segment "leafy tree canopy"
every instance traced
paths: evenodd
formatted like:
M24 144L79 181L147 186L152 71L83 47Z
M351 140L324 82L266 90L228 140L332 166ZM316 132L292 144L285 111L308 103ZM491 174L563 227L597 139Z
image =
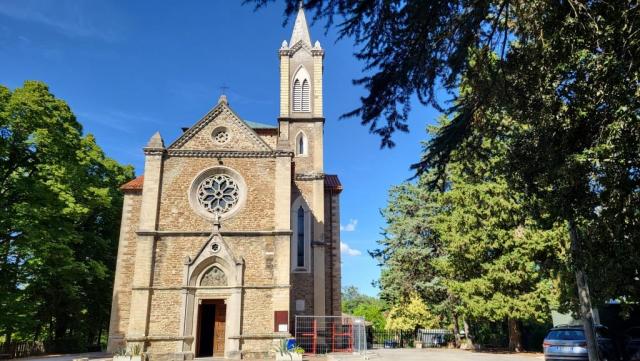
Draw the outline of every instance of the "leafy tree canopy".
M78 344L96 343L100 333L106 328L110 307L111 288L115 261L122 197L118 187L133 177L133 167L123 166L105 156L92 135L83 135L81 126L66 103L50 93L48 87L40 82L28 81L13 91L0 85L0 304L3 311L0 315L0 330L7 341L14 339L76 340Z
M419 328L431 328L438 327L440 323L438 317L432 314L422 299L415 294L410 296L407 303L397 305L393 306L389 312L388 319L386 325L386 329L396 331L413 331Z
M355 286L348 286L343 289L342 294L342 312L349 315L363 317L367 322L371 322L376 329L383 329L385 326L386 319L385 315L387 307L385 302L377 298L360 293Z

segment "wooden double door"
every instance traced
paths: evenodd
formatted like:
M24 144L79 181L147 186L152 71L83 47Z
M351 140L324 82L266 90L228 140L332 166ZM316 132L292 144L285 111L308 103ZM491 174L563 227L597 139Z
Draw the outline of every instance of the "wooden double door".
M223 300L202 300L199 305L198 314L197 349L196 357L224 356L225 335L226 315L226 306Z

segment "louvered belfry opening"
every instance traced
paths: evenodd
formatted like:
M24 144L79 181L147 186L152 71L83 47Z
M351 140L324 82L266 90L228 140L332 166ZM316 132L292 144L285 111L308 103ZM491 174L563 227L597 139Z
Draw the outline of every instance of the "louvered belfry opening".
M310 92L309 81L306 79L304 79L302 85L302 90L301 111L306 112L310 111Z
M298 112L310 112L310 85L308 79L303 79L297 78L294 80L293 91L293 111Z
M295 79L293 89L293 110L296 111L301 111L302 107L302 87L299 79Z

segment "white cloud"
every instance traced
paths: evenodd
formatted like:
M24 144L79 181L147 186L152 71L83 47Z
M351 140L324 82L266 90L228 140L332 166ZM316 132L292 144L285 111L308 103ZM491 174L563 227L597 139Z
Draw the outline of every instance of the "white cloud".
M340 230L346 232L351 232L355 231L358 221L357 219L350 219L348 224L346 225L342 225L340 226Z
M341 242L340 247L341 253L345 254L349 256L359 256L363 253L362 252L356 249L351 248L349 245L343 242Z

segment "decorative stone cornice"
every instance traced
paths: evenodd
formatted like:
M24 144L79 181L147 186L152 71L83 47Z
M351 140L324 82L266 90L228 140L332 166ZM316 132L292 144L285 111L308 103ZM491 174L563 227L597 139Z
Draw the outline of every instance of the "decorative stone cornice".
M295 176L295 180L300 181L306 181L321 180L325 178L325 174L323 173L296 173Z
M288 55L292 56L294 54L298 51L302 49L304 49L309 52L313 51L312 50L311 46L310 48L310 43L309 45L304 42L304 41L301 40L296 43L296 44L292 46L288 49L289 53Z
M292 287L287 284L278 284L274 285L251 285L229 286L156 286L142 287L134 286L130 289L134 290L155 291L173 291L206 290L232 290L255 289L289 289Z
M284 121L291 122L320 122L324 123L326 118L322 117L317 117L301 118L283 117L279 117L278 120L280 122Z
M324 56L324 50L322 49L312 49L311 52L312 56Z
M131 342L137 342L158 341L174 341L193 340L195 336L183 336L163 335L149 335L151 336L134 337L126 337L126 341Z
M291 334L287 332L276 332L272 333L258 333L252 334L232 335L228 337L231 339L281 339L290 338Z
M135 233L140 236L176 237L195 237L202 236L204 237L212 235L212 231L163 231L143 230L139 230ZM253 237L268 236L291 235L293 231L284 229L286 230L265 230L229 231L220 231L221 236L238 236Z
M292 157L294 156L293 152L289 151L276 150L274 151L231 151L209 150L172 149L169 149L166 153L170 156L177 157L187 157L210 158L264 158L287 157Z
M165 153L166 149L162 148L156 148L144 147L143 150L145 155L162 155Z

